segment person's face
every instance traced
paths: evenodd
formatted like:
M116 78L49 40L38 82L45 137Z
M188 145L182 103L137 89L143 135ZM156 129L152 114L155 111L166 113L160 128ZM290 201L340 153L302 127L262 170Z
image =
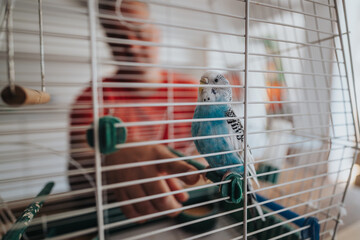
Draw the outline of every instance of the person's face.
M149 19L149 10L147 5L141 2L125 1L118 2L114 1L114 3L109 5L100 5L102 12L117 18L111 18L111 19L102 17L100 18L101 22L105 29L106 35L111 39L109 44L112 50L114 56L117 61L124 61L138 63L148 63L153 64L158 63L158 47L150 45L159 42L159 30L154 25L141 22ZM128 68L139 74L141 74L149 70L149 68L141 66ZM136 19L133 21L128 19Z

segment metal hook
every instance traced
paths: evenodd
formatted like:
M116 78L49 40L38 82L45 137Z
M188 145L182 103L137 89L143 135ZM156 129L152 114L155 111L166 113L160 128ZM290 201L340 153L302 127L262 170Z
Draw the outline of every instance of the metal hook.
M39 29L40 47L40 61L41 79L41 91L45 92L45 69L44 64L45 66L44 59L44 46L43 33L43 29L42 10L42 0L38 0L38 6L39 24Z
M14 59L14 49L13 28L13 0L9 0L7 1L6 10L6 38L7 62L8 78L11 94L15 94L15 80Z

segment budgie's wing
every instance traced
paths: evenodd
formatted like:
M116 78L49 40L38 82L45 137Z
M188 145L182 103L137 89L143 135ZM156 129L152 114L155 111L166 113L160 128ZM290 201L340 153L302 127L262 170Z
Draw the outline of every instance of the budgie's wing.
M229 144L228 139L220 137L215 137L217 138L195 139L194 138L194 142L196 146L198 151L203 154L218 152L223 151L236 150L233 149L231 144ZM194 137L213 136L220 135L228 133L227 126L217 123L221 121L203 121L201 122L193 122L191 128L192 136ZM202 117L202 116L196 113L198 113L195 109L195 115L194 119Z
M191 128L191 132L193 137L196 137L201 136L200 131L199 125L200 126L199 122L193 122ZM194 141L195 145L199 152L200 154L201 152L202 146L200 146L199 141L195 140Z
M230 144L232 144L234 149L244 150L244 130L242 125L239 119L230 119L226 121L229 129L229 133L235 133L239 135L230 136ZM256 176L256 172L254 164L255 162L250 149L249 145L247 145L248 152L247 153L247 163L250 175L252 176ZM237 117L235 113L231 107L229 107L225 113L226 118L227 117ZM253 179L259 187L259 183L256 177L253 178Z

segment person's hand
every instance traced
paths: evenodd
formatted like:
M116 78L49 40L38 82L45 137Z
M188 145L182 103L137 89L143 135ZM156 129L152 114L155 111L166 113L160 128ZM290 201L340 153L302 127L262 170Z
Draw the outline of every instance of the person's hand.
M111 171L106 174L108 183L115 183L155 177L163 175L187 172L196 170L196 168L183 161L177 161L166 163ZM116 164L141 162L153 160L177 157L172 153L163 145L152 145L122 149L106 157L106 165L112 165ZM179 179L173 178L141 184L114 189L115 196L117 201L122 201L174 191L182 189ZM182 206L181 203L188 199L188 194L185 192L158 198L151 200L139 202L131 205L126 205L122 207L123 213L129 218L133 218L148 214L172 209L176 209ZM184 182L189 185L195 184L199 179L199 174L192 174L179 178ZM176 216L180 212L174 212L168 215L172 217Z

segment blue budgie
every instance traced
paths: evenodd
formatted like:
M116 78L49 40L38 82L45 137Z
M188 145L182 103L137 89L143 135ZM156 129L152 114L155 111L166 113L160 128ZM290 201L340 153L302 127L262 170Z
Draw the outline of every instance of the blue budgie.
M200 87L198 94L198 102L212 102L216 103L221 102L225 104L218 104L198 105L195 110L194 119L207 118L231 118L233 119L223 120L192 122L192 137L220 135L231 135L220 137L203 139L199 139L194 141L198 151L201 154L206 154L227 151L240 150L232 153L205 157L211 168L217 168L237 164L243 164L244 150L244 134L243 127L239 119L236 119L236 115L231 105L232 99L232 91L228 81L223 75L213 71L208 71L201 77L200 84L207 85L215 85L212 87ZM249 191L253 190L252 182L254 182L259 186L254 165L254 160L250 148L247 146L247 157L248 175L253 177L247 181L247 187ZM239 166L235 167L217 170L216 173L221 176L223 181L230 173L235 173L243 175L244 171L244 166ZM256 202L256 196L253 192L248 199L248 203ZM257 206L256 208L259 214L263 219L263 213L261 207Z

